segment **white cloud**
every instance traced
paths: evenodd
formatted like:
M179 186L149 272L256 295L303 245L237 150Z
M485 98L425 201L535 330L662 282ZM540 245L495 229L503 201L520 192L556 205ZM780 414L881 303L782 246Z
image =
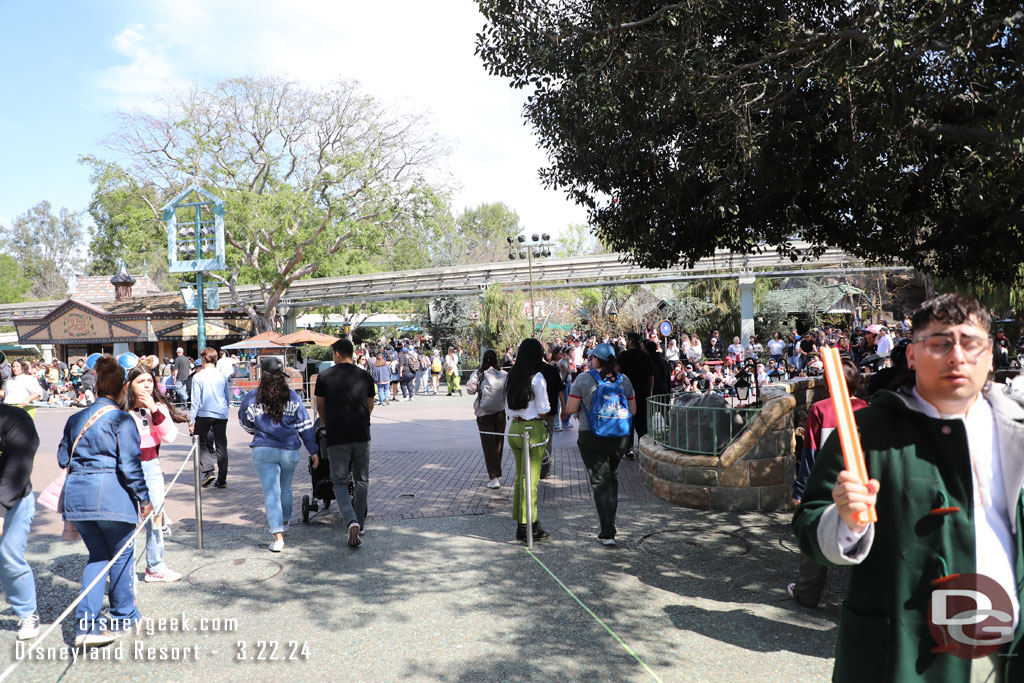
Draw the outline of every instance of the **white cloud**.
M188 80L180 75L169 54L169 45L156 37L143 23L132 23L113 38L112 46L118 54L131 60L126 64L112 66L97 75L97 85L104 94L104 105L111 109L146 109L152 106L157 96L171 88L185 87Z
M314 0L304 2L224 0L218 3L166 0L148 6L152 21L127 25L112 42L116 51L130 62L104 70L97 82L112 98L115 109L143 105L162 89L192 80L207 83L226 77L250 73L288 74L313 87L342 78L357 80L368 93L407 110L431 115L436 131L454 143L449 169L457 184L454 211L488 201L504 201L519 212L527 229L559 232L567 223L584 221L586 212L567 201L561 192L543 190L536 172L546 161L520 114L525 93L511 90L504 80L489 76L473 52L476 33L484 22L471 1L432 3L409 0L394 0L388 3L360 3Z

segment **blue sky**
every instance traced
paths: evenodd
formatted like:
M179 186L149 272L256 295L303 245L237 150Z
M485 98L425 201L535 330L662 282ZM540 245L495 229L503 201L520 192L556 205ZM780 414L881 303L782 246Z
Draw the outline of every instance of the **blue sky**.
M365 2L306 0L300 3L237 0L23 2L0 0L0 64L0 223L4 225L42 199L74 211L85 211L91 191L87 169L76 162L83 153L110 156L99 143L114 130L113 112L145 108L160 91L194 82L208 85L222 78L255 73L285 74L313 87L339 78L357 80L368 93L411 112L429 113L434 129L453 144L447 168L456 185L454 211L486 201L504 201L518 211L527 230L561 231L566 224L585 221L585 212L567 201L560 192L542 190L536 172L546 161L520 115L525 93L511 90L505 81L488 76L473 52L474 34L483 24L472 0Z

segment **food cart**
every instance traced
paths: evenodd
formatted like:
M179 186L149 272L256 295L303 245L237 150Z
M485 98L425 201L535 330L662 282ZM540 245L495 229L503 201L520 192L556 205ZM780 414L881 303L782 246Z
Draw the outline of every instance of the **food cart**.
M302 374L293 368L296 351L294 347L280 344L262 334L263 338L246 340L221 347L224 351L237 351L241 360L229 380L232 402L237 406L245 394L258 386L260 378L260 363L266 357L276 357L281 361L285 369L289 387L301 395L305 392Z

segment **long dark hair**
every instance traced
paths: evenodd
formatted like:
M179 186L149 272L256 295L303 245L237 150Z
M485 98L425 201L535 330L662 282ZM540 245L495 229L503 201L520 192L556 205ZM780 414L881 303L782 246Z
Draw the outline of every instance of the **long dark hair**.
M183 423L188 421L188 414L178 408L159 390L157 377L152 370L140 364L128 372L125 382L126 388L121 404L121 409L129 412L136 409L137 398L132 385L133 381L143 374L149 374L154 384L152 398L156 403L165 407L172 420L177 423Z
M482 377L486 370L498 367L498 361L496 351L492 349L488 349L483 353L480 366L478 372L478 377Z
M278 372L263 372L261 377L257 392L255 403L262 406L263 414L268 415L276 423L280 423L283 415L284 409L290 399L290 391L285 374Z
M506 383L506 398L509 408L516 410L525 410L534 396L531 384L534 376L540 371L540 365L543 361L544 350L542 345L537 339L528 338L523 340L518 348L517 356L514 364L510 370Z

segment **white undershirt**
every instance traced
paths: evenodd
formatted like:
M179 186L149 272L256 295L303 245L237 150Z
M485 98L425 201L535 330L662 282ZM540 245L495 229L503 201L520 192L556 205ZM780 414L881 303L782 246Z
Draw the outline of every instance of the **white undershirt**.
M915 388L913 392L925 414L932 418L964 420L972 466L974 511L976 571L995 580L1007 591L1013 606L1013 629L1019 622L1019 601L1015 584L1014 557L1015 548L1011 527L1011 514L1005 492L994 414L987 400L980 395L965 415L940 414L935 407L920 396Z
M1015 582L1014 554L1015 548L1011 525L1010 509L1005 493L994 414L987 400L981 394L965 415L942 414L913 388L913 394L923 414L935 419L960 419L964 421L968 440L969 456L972 461L972 483L974 512L976 571L991 578L1001 585L1009 596L1013 607L1013 629L1019 624L1020 608ZM867 526L858 534L841 522L838 526L838 541L844 552L850 554L867 531Z

